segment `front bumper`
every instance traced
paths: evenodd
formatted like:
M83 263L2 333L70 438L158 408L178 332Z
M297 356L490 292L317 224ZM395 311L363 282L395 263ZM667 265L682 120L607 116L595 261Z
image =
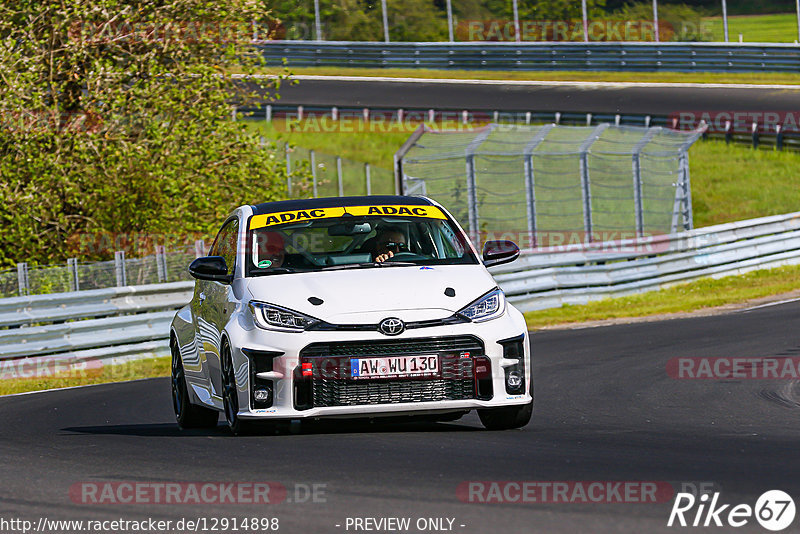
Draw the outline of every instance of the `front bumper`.
M531 357L524 317L510 305L502 317L482 323L467 323L410 330L392 338L376 332L314 331L291 333L264 330L239 321L227 333L231 343L239 393L240 418L245 419L290 419L336 417L371 417L422 414L528 404L531 400ZM374 354L365 347L381 347L381 355L400 355L422 353L439 355L443 374L437 380L415 379L383 379L372 382L354 382L339 374L330 361ZM512 393L507 393L507 373L516 363L524 367L524 386ZM499 341L520 338L523 356L522 360L510 360ZM270 387L270 400L267 406L254 400L253 388ZM482 393L477 391L475 380L475 363L488 364L489 369L481 375ZM304 363L313 362L313 375L303 377ZM328 371L320 372L316 363L327 361ZM440 340L461 340L461 344L449 344ZM474 340L471 347L463 344L466 339ZM264 366L264 358L268 358L272 365ZM487 383L492 395L485 395Z

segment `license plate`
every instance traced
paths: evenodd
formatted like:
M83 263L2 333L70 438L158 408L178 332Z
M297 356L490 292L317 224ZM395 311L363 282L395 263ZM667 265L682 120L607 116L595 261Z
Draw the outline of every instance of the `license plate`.
M437 376L439 372L439 360L438 355L423 355L372 358L351 358L351 378L356 379L378 378L417 377Z

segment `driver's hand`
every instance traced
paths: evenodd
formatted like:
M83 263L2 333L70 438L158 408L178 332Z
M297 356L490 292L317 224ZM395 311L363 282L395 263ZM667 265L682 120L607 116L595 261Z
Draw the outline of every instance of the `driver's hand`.
M394 256L394 253L391 251L387 251L387 252L376 257L374 261L378 263L381 263L385 261Z

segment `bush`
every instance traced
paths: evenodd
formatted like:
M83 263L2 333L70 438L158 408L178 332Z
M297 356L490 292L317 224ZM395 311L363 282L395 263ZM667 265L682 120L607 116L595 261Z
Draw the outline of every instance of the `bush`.
M258 138L230 119L232 104L249 105L275 92L279 81L258 79L244 86L229 72L251 73L263 63L251 48L252 21L262 21L258 31L267 32L266 6L247 0L174 0L150 2L123 0L41 0L0 3L0 112L5 123L0 134L0 265L21 261L55 263L77 254L84 259L107 259L114 250L75 251L76 236L87 233L164 234L213 234L229 210L238 205L284 198L285 170L273 147L260 147Z

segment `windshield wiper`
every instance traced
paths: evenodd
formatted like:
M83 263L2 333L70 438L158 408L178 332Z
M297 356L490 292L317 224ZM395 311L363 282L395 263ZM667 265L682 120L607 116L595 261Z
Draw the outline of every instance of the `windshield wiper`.
M397 266L414 266L418 264L410 262L394 262L389 261L381 263L375 262L370 262L336 265L323 267L318 270L324 271L328 271L352 269Z
M268 269L262 272L258 270L255 274L258 276L276 274L281 274L302 272L306 272L308 269L300 269L285 267L276 267Z

